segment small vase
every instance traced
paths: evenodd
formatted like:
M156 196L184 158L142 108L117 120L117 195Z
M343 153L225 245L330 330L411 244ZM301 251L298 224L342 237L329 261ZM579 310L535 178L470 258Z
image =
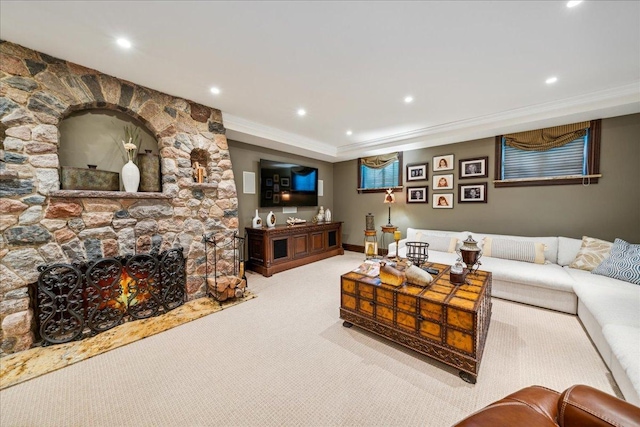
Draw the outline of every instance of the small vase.
M262 221L258 214L258 209L256 209L255 216L252 221L252 224L253 228L261 228L262 226Z
M271 211L270 211L266 218L267 226L270 228L275 227L276 223L276 218L275 214Z
M124 188L126 192L137 192L140 181L140 172L138 168L132 160L130 160L123 166L121 176Z
M325 222L331 222L332 218L332 214L330 210L328 209L326 209L325 212Z

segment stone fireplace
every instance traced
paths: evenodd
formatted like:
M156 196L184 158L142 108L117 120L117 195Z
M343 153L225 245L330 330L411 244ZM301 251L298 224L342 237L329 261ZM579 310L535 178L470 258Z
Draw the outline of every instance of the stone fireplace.
M236 191L221 111L159 92L8 42L0 41L0 196L0 356L28 349L33 343L34 316L28 287L38 279L38 266L57 262L92 261L102 257L130 256L137 253L158 252L181 247L186 260L186 288L187 300L205 295L205 273L212 270L212 265L207 266L202 235L212 233L230 237L238 228ZM119 110L142 122L156 139L161 160L162 193L142 193L60 190L58 149L59 145L59 122L74 112L94 108ZM206 174L202 183L194 182L193 158L206 159ZM231 267L233 254L230 250L217 268Z

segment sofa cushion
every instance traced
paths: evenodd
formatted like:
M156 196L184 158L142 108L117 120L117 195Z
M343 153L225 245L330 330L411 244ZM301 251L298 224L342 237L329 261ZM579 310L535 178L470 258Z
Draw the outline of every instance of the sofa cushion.
M580 248L574 260L569 265L569 267L588 271L592 271L594 269L610 256L610 253L613 243L606 241L586 236L583 236Z
M587 271L563 267L574 280L574 290L582 304L587 308L601 327L611 324L622 325L640 328L640 287L630 283L604 276L595 275Z
M603 328L603 334L606 340L609 344L614 355L618 360L632 384L638 395L640 395L640 328L635 328L630 326L618 325L608 325Z
M582 244L582 239L569 238L560 236L558 239L558 256L557 263L562 266L568 266L575 258Z
M564 269L556 264L536 264L504 259L488 257L483 256L480 260L481 264L479 269L492 272L494 281L499 280L505 282L509 282L563 291L573 293L573 287L574 281Z
M504 239L485 237L483 240L482 251L485 256L490 257L500 258L539 264L544 264L545 260L544 254L545 246L543 243L535 242Z
M528 237L508 235L489 234L477 233L472 233L472 237L482 245L482 242L485 237L489 237L503 239L522 241L529 241L533 242L542 243L547 246L544 251L546 260L553 263L557 263L558 251L558 237L553 236L549 237Z
M594 269L592 271L593 274L605 276L635 284L640 286L640 245L631 244L621 239L616 239L612 247L610 256Z
M455 237L445 236L440 236L429 234L420 230L415 235L415 241L421 242L425 242L429 244L429 250L453 253L456 249L456 245L459 240Z

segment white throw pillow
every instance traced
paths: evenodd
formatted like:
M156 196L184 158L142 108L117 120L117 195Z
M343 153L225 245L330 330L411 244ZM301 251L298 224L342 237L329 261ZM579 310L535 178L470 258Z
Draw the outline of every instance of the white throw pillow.
M451 253L455 251L458 238L453 237L441 236L437 236L423 233L420 231L418 231L415 237L416 241L429 243L429 250Z

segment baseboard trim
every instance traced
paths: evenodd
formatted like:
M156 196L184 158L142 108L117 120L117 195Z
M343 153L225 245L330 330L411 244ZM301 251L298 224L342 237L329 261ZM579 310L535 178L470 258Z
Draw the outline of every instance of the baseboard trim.
M343 246L344 250L363 253L365 252L364 247L365 246L359 245L354 245L345 243L341 246ZM389 251L381 248L378 248L378 255L383 256L387 254L388 252Z

